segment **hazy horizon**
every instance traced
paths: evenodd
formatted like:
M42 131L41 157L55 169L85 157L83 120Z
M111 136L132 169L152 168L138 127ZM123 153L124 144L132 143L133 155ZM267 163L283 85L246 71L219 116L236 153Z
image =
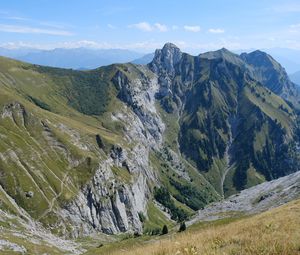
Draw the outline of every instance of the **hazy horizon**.
M300 50L300 1L287 1L277 0L272 2L268 0L245 2L235 0L225 1L180 1L162 1L154 0L150 2L132 1L98 1L94 0L86 1L58 1L42 0L38 5L32 0L21 2L17 0L2 2L0 9L0 47L13 49L20 48L52 49L57 48L74 48L83 47L101 49L127 49L145 53L151 52L157 48L161 48L165 42L172 42L185 51L191 53L218 49L224 47L234 51L254 49L286 48Z

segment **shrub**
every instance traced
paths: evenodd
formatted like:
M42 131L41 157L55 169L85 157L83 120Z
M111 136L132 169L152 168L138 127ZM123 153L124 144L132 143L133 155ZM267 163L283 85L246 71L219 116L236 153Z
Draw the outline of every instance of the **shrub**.
M34 104L43 109L49 111L51 111L51 109L49 105L43 102L36 98L29 96L28 95L29 100L33 102Z
M185 222L182 222L180 223L179 232L182 232L186 230L186 226Z
M162 235L168 234L168 229L167 225L164 225L162 229Z
M139 212L138 215L141 222L144 223L146 219L146 218L143 213L144 212Z
M176 206L174 202L171 198L169 191L165 188L163 187L161 188L155 188L154 191L154 198L160 203L170 210L171 216L171 217L173 220L177 220L179 222L186 220L188 216L186 212L182 209L177 207Z
M153 230L152 228L151 235L156 235L160 234L160 229L158 228L154 228Z

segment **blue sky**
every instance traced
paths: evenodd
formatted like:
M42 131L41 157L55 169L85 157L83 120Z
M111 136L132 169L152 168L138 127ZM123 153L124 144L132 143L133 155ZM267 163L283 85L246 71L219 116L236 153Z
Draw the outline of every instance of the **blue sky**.
M300 49L300 0L254 0L250 1L234 0L159 0L144 1L140 0L54 0L2 0L0 6L0 47L28 47L47 48L65 47L124 48L147 52L160 47L166 42L173 42L187 51L193 52L216 49L223 47L233 50L255 48L271 48L276 47Z

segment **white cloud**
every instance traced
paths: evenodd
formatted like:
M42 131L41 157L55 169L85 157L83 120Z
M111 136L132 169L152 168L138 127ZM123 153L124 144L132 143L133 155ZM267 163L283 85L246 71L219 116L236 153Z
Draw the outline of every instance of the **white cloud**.
M168 31L168 29L166 25L158 23L156 23L154 24L155 28L157 28L160 32L164 32Z
M13 33L32 34L44 34L53 35L70 36L74 34L68 31L62 30L48 29L40 28L25 26L8 25L4 24L0 24L0 31L5 32Z
M292 33L296 33L300 32L300 23L298 24L294 24L289 26L289 28L288 32Z
M30 19L22 17L16 16L11 16L10 17L6 17L4 18L10 20L23 21L30 21Z
M226 31L224 29L216 28L212 28L208 30L210 34L211 33L216 34L224 33Z
M185 25L184 28L186 31L193 32L199 32L201 30L200 26L191 26Z
M27 42L19 41L0 43L0 47L9 49L30 48L38 49L49 50L57 48L63 48L67 49L78 48L103 49L126 49L137 50L143 52L153 52L155 49L162 48L165 42L159 42L151 40L149 41L144 41L129 43L115 43L85 40L78 41L70 41L50 43ZM174 43L178 46L181 47L184 43L175 41Z
M128 27L133 28L134 28L138 29L142 31L148 32L153 31L153 27L147 22L141 22L139 23L133 24Z
M0 43L0 47L15 49L20 48L28 48L43 49L48 50L56 48L65 48L69 49L73 48L77 48L104 49L128 49L143 52L152 52L156 49L162 48L166 41L162 41L150 40L133 42L123 43L115 43L100 41L81 40L79 41L70 41L49 43L29 42L16 42ZM196 54L210 50L214 50L219 49L223 47L233 50L244 49L246 46L238 40L231 39L229 38L225 39L219 40L212 42L192 43L194 42L176 40L172 42L176 45L182 50ZM299 49L299 43L295 42L289 42L288 45L292 46Z
M134 24L127 26L130 28L135 28L145 32L150 32L155 31L164 32L168 31L168 27L164 24L158 23L153 24L153 25L147 22L142 22Z
M300 3L298 2L299 3L293 2L289 3L286 3L279 5L274 6L269 9L274 12L274 11L278 13L296 13L300 12Z
M72 27L73 27L73 26L61 23L50 21L36 21L38 24L44 26L57 29L62 30Z
M47 49L47 47L43 46L40 44L27 43L25 42L20 41L18 42L9 42L1 43L0 46L1 48L12 49L28 48L43 49Z
M75 48L80 48L101 49L121 48L123 47L116 47L119 45L114 45L110 43L104 42L99 42L87 40L81 40L79 41L67 41L63 42L47 43L42 43L17 41L11 42L2 43L1 42L0 47L11 49L28 48L42 49L47 50L58 48L64 48L68 49Z
M108 24L107 27L111 29L116 29L117 27L111 24Z
M298 24L294 24L289 27L293 28L300 28L300 23Z
M172 30L178 30L180 28L176 25L173 25L172 28Z
M79 40L81 41L76 41L64 42L53 45L52 48L81 48L81 47L85 48L104 49L108 49L113 48L113 45L109 43L103 42L99 42L87 40Z

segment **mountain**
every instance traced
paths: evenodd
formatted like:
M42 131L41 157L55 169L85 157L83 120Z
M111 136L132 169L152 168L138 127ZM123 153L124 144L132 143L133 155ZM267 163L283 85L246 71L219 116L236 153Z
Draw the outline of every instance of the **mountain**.
M250 65L253 69L253 74L257 80L263 84L273 92L279 95L285 99L291 102L299 108L299 95L300 91L298 87L290 81L288 76L284 68L269 55L263 52L259 51L255 51L248 54L241 54L241 58L243 58L246 63Z
M100 254L137 254L150 254L162 252L166 254L172 254L179 249L186 251L191 247L192 254L204 250L210 254L214 254L221 249L224 253L224 242L228 253L236 252L241 253L247 244L249 254L258 253L267 247L271 247L275 239L277 244L274 254L282 254L282 250L291 254L297 254L299 239L297 238L299 221L298 213L300 206L299 196L300 192L299 185L300 171L291 175L280 178L271 182L267 182L245 190L222 201L214 203L199 211L190 221L186 222L187 228L186 232L177 233L179 226L169 229L168 239L164 236L144 236L131 238L118 235L99 235L77 240L66 240L54 235L33 222L28 222L0 209L1 233L0 231L1 244L0 248L2 253L39 254ZM216 239L220 241L220 236L227 238L222 240L222 246L216 246ZM264 236L265 232L261 230L269 231L267 241ZM244 245L235 245L241 239ZM164 245L156 245L165 241L169 243ZM231 236L235 236L235 242L232 242Z
M34 65L0 57L0 189L1 209L30 222L38 222L55 234L67 237L80 237L102 232L108 234L127 232L136 233L153 233L164 224L171 226L178 222L186 220L198 210L211 203L263 182L285 176L299 170L299 124L298 91L280 65L270 55L260 52L237 55L225 49L193 56L183 52L173 44L168 43L161 49L156 50L153 60L148 65L114 64L87 71L82 71Z
M290 74L294 73L300 69L300 50L295 49L283 48L271 48L269 49L264 49L264 51L271 55L277 61L284 67L288 74Z
M31 48L25 48L27 47L22 48L12 49L4 48L0 47L0 56L3 56L13 58L17 58L28 54L30 53L39 52L42 50Z
M64 68L81 69L92 69L97 67L111 64L116 63L126 63L143 56L143 54L128 50L118 49L100 49L78 48L71 49L59 48L52 50L45 50L23 49L8 50L1 47L0 51L0 55L10 57L33 64Z
M151 53L147 54L139 58L132 61L130 61L134 64L140 64L145 65L149 63L153 60L154 56L154 53Z
M290 75L289 76L290 80L296 84L299 85L300 83L300 71L294 73Z

